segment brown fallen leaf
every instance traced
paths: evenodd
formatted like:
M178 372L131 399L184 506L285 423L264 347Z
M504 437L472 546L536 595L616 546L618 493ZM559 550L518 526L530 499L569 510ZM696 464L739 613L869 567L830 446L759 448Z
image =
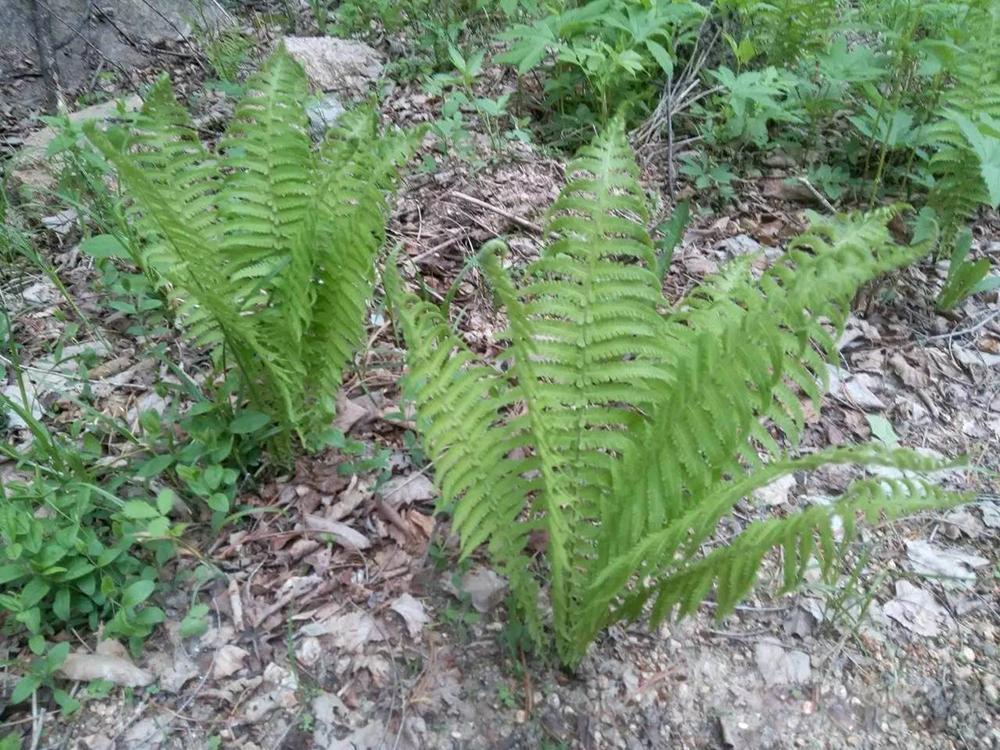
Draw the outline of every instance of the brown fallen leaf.
M930 380L926 373L913 366L901 353L897 352L890 357L889 362L892 369L895 373L908 387L915 388L923 388L929 385Z
M976 341L976 348L981 351L993 354L1000 354L1000 340L991 336L984 336Z
M423 514L411 508L405 515L406 519L412 526L418 528L425 539L430 539L436 525L435 519L431 516Z
M402 506L432 500L439 494L432 481L425 475L421 473L415 473L407 476L399 476L391 478L380 488L379 493L392 508L397 509Z
M942 629L949 630L954 626L954 622L946 609L939 604L931 593L904 580L896 583L896 597L883 605L884 613L907 629L922 636L933 637L938 635Z
M372 496L373 481L367 480L360 480L354 475L350 485L339 494L337 502L331 506L325 515L328 519L339 521L353 513L360 505Z
M384 422L408 429L416 429L416 413L415 408L412 404L408 403L402 405L391 403L382 408L379 412L379 416Z
M476 566L460 578L456 595L467 595L472 606L479 612L484 614L489 612L501 603L506 595L508 588L507 580L492 570L483 566Z
M366 396L359 399L350 399L341 391L336 398L336 417L333 423L333 427L346 434L350 429L363 420L367 421L375 415L374 409L369 408L370 400Z
M704 277L718 272L718 264L714 261L701 255L693 255L688 257L683 258L681 262L687 272L697 277Z
M152 673L138 667L127 657L117 655L96 653L92 654L76 652L68 655L57 671L64 679L87 682L101 680L128 687L141 687L151 684L155 678Z
M408 593L402 593L389 607L402 617L410 636L414 638L419 635L424 625L430 621L423 604Z
M367 549L371 544L370 540L362 534L345 524L316 515L307 515L303 518L308 529L329 533L341 546L359 550Z
M322 637L329 636L331 644L334 648L350 652L358 652L366 644L371 641L382 641L383 637L380 629L374 618L370 614L363 612L350 612L345 614L331 617L323 621L308 624L302 627L300 634L306 637Z
M228 677L242 669L249 652L242 648L231 644L227 644L218 649L215 655L212 671L213 678L217 680Z

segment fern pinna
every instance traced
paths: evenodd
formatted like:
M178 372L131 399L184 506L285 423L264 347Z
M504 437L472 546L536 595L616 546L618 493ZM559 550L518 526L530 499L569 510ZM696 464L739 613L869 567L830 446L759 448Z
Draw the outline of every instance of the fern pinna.
M311 144L304 105L309 91L301 66L280 47L251 80L215 153L204 147L187 112L177 101L166 76L152 85L143 107L127 132L103 132L91 125L85 130L90 140L115 167L131 203L132 216L143 243L143 264L160 281L195 341L221 350L238 365L249 401L273 419L285 441L294 430L305 439L328 424L342 371L362 337L373 280L374 258L383 241L387 189L392 185L395 167L413 145L413 136L380 134L373 111L350 112L316 149Z
M725 614L749 591L767 550L782 548L786 585L794 584L813 557L828 571L852 538L856 513L895 515L956 501L960 498L912 476L940 467L915 453L861 447L787 456L780 443L796 444L805 421L800 393L817 404L838 333L858 286L919 257L927 248L895 246L886 228L890 212L815 220L812 229L792 243L788 253L754 284L747 264L740 261L700 286L670 314L662 294L635 162L620 125L603 134L569 166L570 179L552 210L547 229L554 239L514 281L493 246L484 249L481 265L507 315L505 368L480 362L453 332L442 310L408 292L394 269L387 272L386 286L409 350L408 391L416 401L419 428L466 557L485 542L495 564L510 578L513 601L535 639L543 640L537 569L525 545L532 530L547 531L547 568L555 640L561 660L575 665L601 629L619 618L637 618L651 599L654 622L674 612L689 613L714 590L718 613ZM756 489L786 474L833 463L891 466L908 470L903 479L860 479L835 503L752 524L727 545L704 552L720 521ZM833 519L841 518L843 538L834 538Z

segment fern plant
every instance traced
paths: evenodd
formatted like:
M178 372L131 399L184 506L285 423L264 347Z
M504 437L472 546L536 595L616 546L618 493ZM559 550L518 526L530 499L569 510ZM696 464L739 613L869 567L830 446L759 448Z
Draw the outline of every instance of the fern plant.
M215 153L205 147L165 76L151 88L141 111L127 132L103 132L91 124L86 135L116 169L131 202L134 223L143 242L142 263L158 277L194 341L217 349L226 361L237 365L246 399L277 426L278 440L286 444L293 432L306 440L328 424L341 374L363 334L366 306L372 290L374 258L382 244L386 209L385 191L392 185L395 167L414 145L414 135L380 135L374 112L354 112L316 148L311 147L304 104L308 91L303 69L282 49L277 50L251 80Z
M952 85L943 95L940 118L930 130L928 141L934 150L928 166L935 180L927 202L938 214L946 249L953 248L957 233L981 205L1000 206L1000 50L995 42L1000 30L1000 7L996 3L980 0L971 4L963 25L970 30L971 37L962 53L955 60Z
M396 271L387 271L386 286L409 351L408 391L416 402L421 435L466 557L485 543L494 562L509 579L513 603L537 642L546 636L539 605L539 571L526 545L532 531L545 530L553 633L559 657L566 665L576 665L601 629L621 618L637 618L651 599L654 623L674 612L689 614L714 590L719 616L729 612L750 589L768 549L782 550L785 586L794 586L813 557L829 572L853 536L856 514L893 516L959 500L918 476L940 467L918 454L867 447L841 448L796 455L781 447L796 444L806 420L799 395L819 404L828 360L836 355L836 341L857 287L920 256L927 248L895 246L885 226L891 212L815 220L812 229L793 242L786 256L754 283L747 262L738 262L702 285L671 313L662 295L637 168L619 123L579 153L567 172L572 176L551 211L548 229L554 241L515 279L504 268L494 245L483 250L481 265L507 315L505 369L481 362L453 332L442 310L406 291ZM721 520L754 490L784 475L827 464L885 465L907 470L900 479L858 479L835 504L813 506L795 515L753 522L726 545L708 547ZM842 540L833 532L836 517L842 522Z

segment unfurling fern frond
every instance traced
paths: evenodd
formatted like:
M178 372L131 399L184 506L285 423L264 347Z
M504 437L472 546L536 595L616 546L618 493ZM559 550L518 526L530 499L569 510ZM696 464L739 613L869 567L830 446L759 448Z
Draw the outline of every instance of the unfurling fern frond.
M619 125L601 136L568 167L569 182L549 215L550 242L537 260L515 275L504 269L492 245L483 250L481 266L507 316L505 370L480 362L451 331L442 310L407 293L394 269L387 272L386 287L409 350L408 392L416 401L419 428L465 556L485 542L494 561L510 578L515 604L538 637L537 570L525 549L529 534L540 527L548 533L547 568L555 640L561 660L573 666L601 628L623 617L636 618L651 599L656 619L677 609L686 614L713 591L723 613L749 591L768 549L784 550L787 585L796 582L811 558L832 566L853 533L856 513L892 515L959 500L924 480L860 480L836 503L748 526L730 545L702 554L722 519L755 489L789 473L834 463L890 466L923 475L941 466L914 453L863 447L789 456L782 445L795 446L805 423L802 397L819 403L827 367L856 290L872 278L917 259L926 248L896 246L886 227L892 211L814 220L811 229L792 243L786 256L754 283L747 263L736 263L698 288L671 313L661 293L633 157ZM841 540L835 536L833 518L840 518Z
M130 211L142 241L145 270L158 278L189 333L200 345L222 346L241 371L246 397L274 420L285 443L294 431L306 440L329 422L342 370L362 337L367 303L372 291L374 259L383 242L386 201L396 167L414 145L412 135L380 135L374 112L350 112L316 149L309 140L304 103L309 90L302 68L281 48L246 85L246 90L215 154L202 146L190 117L176 99L167 77L152 86L142 109L127 133L106 133L88 125L87 136L117 169L131 202Z

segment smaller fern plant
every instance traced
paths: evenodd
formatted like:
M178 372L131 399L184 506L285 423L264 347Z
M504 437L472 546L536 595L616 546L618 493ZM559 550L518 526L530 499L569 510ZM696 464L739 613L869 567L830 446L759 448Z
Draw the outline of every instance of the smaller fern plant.
M963 227L981 205L1000 206L1000 50L995 42L1000 30L1000 6L990 0L975 0L968 4L963 26L970 35L966 49L956 59L950 87L943 95L938 119L929 130L927 141L931 151L929 169L934 179L927 201L937 214L945 251L950 251Z
M380 134L374 111L350 112L316 149L312 146L304 104L309 91L303 68L280 47L250 81L215 152L202 145L190 116L177 101L168 78L161 78L150 88L143 107L127 131L103 132L93 125L85 127L88 138L114 166L130 201L131 217L141 239L144 269L159 279L186 330L198 344L209 346L238 368L244 397L276 425L275 444L287 451L293 433L306 442L329 424L342 372L363 335L367 305L372 292L375 257L383 243L387 191L392 187L396 167L415 146L416 133Z
M662 294L635 160L619 123L586 148L568 168L569 182L552 208L547 228L552 240L533 263L514 276L503 268L495 244L483 250L481 266L507 316L505 368L480 361L453 332L443 311L406 290L395 269L387 269L385 284L409 352L406 390L416 402L419 429L466 558L484 543L493 562L509 578L513 605L537 643L551 630L561 662L575 666L602 628L621 619L637 619L647 608L654 624L673 613L688 614L713 593L719 617L727 613L749 592L768 550L781 550L784 588L794 586L814 559L829 573L851 544L858 514L873 519L959 502L963 496L945 491L924 477L941 464L911 452L864 446L797 453L781 445L795 446L806 423L801 398L816 405L853 296L862 284L918 258L927 247L898 247L885 227L892 211L814 220L812 229L792 242L787 254L754 282L747 262L737 262L700 286L671 313ZM836 502L752 523L726 544L712 545L719 523L756 489L790 473L812 470L830 464L891 466L904 471L899 479L859 478ZM546 561L540 568L527 548L529 535L540 528L547 533ZM540 582L547 579L552 625L544 625L539 604Z

